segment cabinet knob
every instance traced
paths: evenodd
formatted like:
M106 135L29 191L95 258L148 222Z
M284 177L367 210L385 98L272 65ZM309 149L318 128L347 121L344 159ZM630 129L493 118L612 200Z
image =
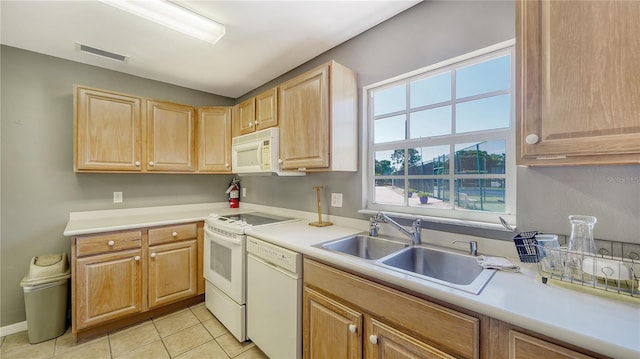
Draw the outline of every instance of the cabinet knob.
M357 327L357 326L353 324L349 324L348 328L351 333L356 333Z
M140 161L137 161L134 163L136 167L139 167L141 165Z
M278 163L281 164L283 163L283 160L282 159L278 159Z
M248 123L249 127L251 127L255 124L252 122L250 122Z
M151 258L155 258L156 257L156 253L151 253L150 256Z
M532 145L538 143L539 139L538 135L534 134L530 134L526 136L525 141L528 144Z
M370 343L375 345L376 343L377 345L378 339L376 335L375 335L370 335L369 338Z
M115 244L116 243L112 240L111 240L107 242L108 246L114 246Z
M256 126L259 125L259 121L257 119L254 123Z
M229 167L229 163L225 163L225 167L229 168L227 167Z
M135 256L134 259L136 261L140 261L140 256Z
M175 237L177 237L178 233L174 231L173 233L172 231L172 236Z
M149 166L154 166L154 162L153 161L149 161Z

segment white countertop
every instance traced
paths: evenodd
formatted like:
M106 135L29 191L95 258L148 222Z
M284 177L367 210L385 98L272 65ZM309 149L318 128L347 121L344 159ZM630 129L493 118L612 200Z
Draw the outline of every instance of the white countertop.
M497 272L478 296L382 268L370 262L324 250L312 246L326 241L351 235L363 231L348 227L333 226L320 228L309 226L307 221L264 227L258 227L248 230L247 234L302 253L311 257L400 286L491 317L615 358L640 358L640 300L629 299L615 300L559 286L542 284L538 276L536 265L520 263L516 258L511 260L522 267L521 273Z
M64 231L64 236L70 236L145 227L191 222L202 220L211 213L229 214L256 210L305 219L301 221L253 228L246 232L251 235L332 264L439 299L464 308L615 358L640 358L640 300L615 300L551 284L545 285L540 282L535 265L520 263L517 258L509 258L523 268L521 273L497 272L478 296L385 269L366 261L314 247L316 244L362 232L368 227L366 221L336 217L328 218L337 225L325 227L308 226L309 221L316 221L317 217L312 213L241 203L242 209L229 209L227 202L218 203L82 212L70 213L69 221ZM508 256L515 251L512 244L507 242L479 238L479 250L481 254ZM423 239L427 245L432 243L433 233L423 233ZM438 239L433 239L438 244L445 243Z

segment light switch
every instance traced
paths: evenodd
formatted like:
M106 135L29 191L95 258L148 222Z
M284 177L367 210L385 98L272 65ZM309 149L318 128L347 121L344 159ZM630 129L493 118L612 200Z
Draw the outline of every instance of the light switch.
M113 192L113 203L122 203L123 201L123 192Z

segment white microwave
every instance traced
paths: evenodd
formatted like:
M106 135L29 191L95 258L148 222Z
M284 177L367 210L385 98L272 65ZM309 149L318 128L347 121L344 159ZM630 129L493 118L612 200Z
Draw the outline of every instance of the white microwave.
M279 161L279 129L275 127L232 138L232 169L235 174L276 174L282 176L296 176L305 175L305 172L293 171L281 171Z

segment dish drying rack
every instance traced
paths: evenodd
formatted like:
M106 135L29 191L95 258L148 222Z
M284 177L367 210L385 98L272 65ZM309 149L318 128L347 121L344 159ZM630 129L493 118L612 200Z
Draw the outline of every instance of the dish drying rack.
M603 240L596 240L598 254L594 255L573 252L569 252L567 247L544 247L537 242L535 238L540 232L532 231L519 233L513 238L520 260L525 263L537 263L538 269L542 282L546 284L549 279L557 281L632 297L640 300L640 245L622 242Z

